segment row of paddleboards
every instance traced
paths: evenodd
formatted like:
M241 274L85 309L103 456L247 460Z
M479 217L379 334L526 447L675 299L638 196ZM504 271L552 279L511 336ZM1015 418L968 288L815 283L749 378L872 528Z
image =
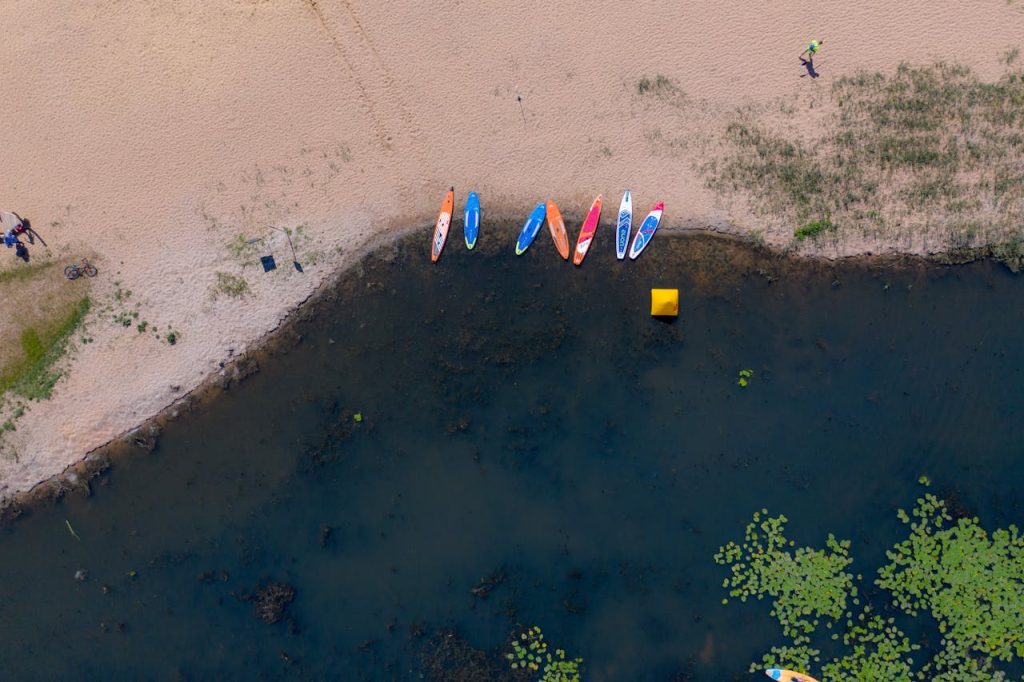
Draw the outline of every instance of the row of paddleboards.
M663 202L657 203L643 221L629 244L632 229L633 213L631 192L626 189L621 202L615 227L617 259L622 260L628 254L630 259L636 259L646 248L660 224L664 209ZM569 237L561 214L555 201L539 202L528 217L518 237L515 248L516 255L522 255L531 245L546 221L556 248L563 259L568 260L570 252ZM573 264L581 265L589 250L599 226L603 200L603 195L597 195L581 227L573 254ZM445 196L434 230L431 255L432 262L437 262L445 245L450 228L454 209L454 187ZM466 200L464 216L464 235L467 248L473 250L478 237L481 220L481 209L478 195L471 191Z

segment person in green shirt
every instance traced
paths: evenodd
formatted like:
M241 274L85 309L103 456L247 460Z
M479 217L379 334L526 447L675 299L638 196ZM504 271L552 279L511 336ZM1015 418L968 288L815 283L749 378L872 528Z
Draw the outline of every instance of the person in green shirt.
M803 59L804 55L808 55L811 60L814 56L819 50L825 39L820 40L812 40L809 45L805 50L800 56L801 60Z

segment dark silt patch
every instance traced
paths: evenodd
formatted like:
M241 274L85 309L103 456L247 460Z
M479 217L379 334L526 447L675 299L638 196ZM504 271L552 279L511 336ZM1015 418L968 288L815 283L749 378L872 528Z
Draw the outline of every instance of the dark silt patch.
M115 459L87 496L72 493L0 528L0 660L8 679L430 679L490 679L507 671L497 656L514 628L539 624L552 644L584 658L588 680L733 679L780 638L764 604L721 607L723 571L711 558L762 507L787 515L796 541L820 545L828 532L853 539L857 570L870 571L903 532L893 510L912 505L922 473L991 528L1021 521L1024 281L990 262L947 268L914 261L796 262L725 239L660 235L637 262L616 263L607 229L580 270L559 260L544 233L521 259L512 254L515 226L467 253L456 231L439 265L429 264L427 235L405 240L367 257L319 301L303 310L257 359L259 371L165 424L152 451ZM649 318L649 288L679 287L682 314L671 324ZM754 370L745 389L736 383L743 369Z

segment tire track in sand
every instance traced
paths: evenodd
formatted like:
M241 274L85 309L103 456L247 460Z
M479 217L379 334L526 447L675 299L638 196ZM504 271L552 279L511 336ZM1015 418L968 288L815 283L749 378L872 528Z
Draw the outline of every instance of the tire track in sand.
M337 18L329 17L318 0L305 0L343 59L369 110L386 149L391 150L395 141L384 122L380 112L396 114L399 120L401 139L406 152L414 150L422 132L404 101L394 75L387 66L362 23L350 0L339 0L345 11ZM353 60L353 56L345 46L354 47L365 55L366 59ZM375 88L366 84L380 84Z
M345 65L349 75L359 91L361 100L370 117L374 132L382 148L388 151L391 149L391 138L376 109L374 98L370 95L353 62L334 31L330 28L325 15L317 0L304 0L304 4L309 8Z

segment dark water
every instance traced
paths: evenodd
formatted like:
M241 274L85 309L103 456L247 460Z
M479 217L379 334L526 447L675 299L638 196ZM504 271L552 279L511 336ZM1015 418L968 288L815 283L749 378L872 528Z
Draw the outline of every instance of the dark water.
M790 532L800 542L822 544L827 531L854 540L855 570L870 573L902 531L893 510L914 503L922 473L993 527L1021 521L1024 281L989 263L956 268L794 264L713 238L659 238L637 263L614 262L609 236L578 270L558 260L544 234L522 259L512 255L512 227L501 247L485 244L468 254L455 239L438 267L428 263L426 235L370 257L297 327L302 342L262 362L262 371L166 429L155 452L120 460L88 498L72 496L0 531L0 662L3 679L419 679L436 630L455 627L471 646L495 651L515 626L540 624L552 642L584 658L589 680L744 679L749 662L781 639L763 604L721 606L723 573L711 556L763 506L791 517ZM237 598L271 580L295 586L290 623L265 624L253 618L253 605ZM682 316L673 325L655 321L647 313L651 286L680 287ZM470 593L482 577L505 574L485 599ZM756 370L749 389L735 385L742 368ZM322 546L321 527L334 529Z

